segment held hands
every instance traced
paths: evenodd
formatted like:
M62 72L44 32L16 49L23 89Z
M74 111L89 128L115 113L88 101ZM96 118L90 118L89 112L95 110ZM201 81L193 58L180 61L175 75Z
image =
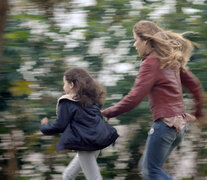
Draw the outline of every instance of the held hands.
M41 124L48 124L48 118L46 117L41 120Z

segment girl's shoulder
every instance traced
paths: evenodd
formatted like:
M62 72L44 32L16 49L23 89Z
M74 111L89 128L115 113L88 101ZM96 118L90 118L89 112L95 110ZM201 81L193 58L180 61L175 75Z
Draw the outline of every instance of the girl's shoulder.
M70 103L77 104L79 105L79 101L78 100L74 100L72 96L68 94L62 96L57 100L56 111L56 115L57 113L59 104L61 103L59 102L66 102Z

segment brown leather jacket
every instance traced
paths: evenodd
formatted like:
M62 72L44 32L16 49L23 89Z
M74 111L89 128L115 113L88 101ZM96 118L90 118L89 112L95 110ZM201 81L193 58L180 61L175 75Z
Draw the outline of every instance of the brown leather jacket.
M144 97L148 95L150 106L153 116L154 120L161 118L174 116L181 115L185 113L185 109L183 99L182 89L182 85L186 88L193 94L193 98L195 103L195 116L197 117L201 116L202 98L202 86L198 80L190 71L186 70L185 72L181 71L176 73L175 71L169 68L160 69L160 61L156 57L151 54L143 60L141 65L133 87L129 93L119 102L113 106L106 109L102 112L103 115L109 118L117 116L121 114L129 111L136 107L143 99Z

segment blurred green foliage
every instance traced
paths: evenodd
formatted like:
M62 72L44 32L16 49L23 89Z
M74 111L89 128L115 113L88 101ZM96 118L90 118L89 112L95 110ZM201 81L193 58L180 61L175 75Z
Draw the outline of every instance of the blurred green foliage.
M132 30L135 23L142 19L153 20L165 29L170 29L176 32L193 31L198 32L198 34L189 33L186 37L200 44L202 48L195 48L188 67L193 71L200 80L205 90L207 90L206 76L207 70L207 2L203 2L176 0L174 4L165 4L169 7L165 13L156 12L166 2L162 0L154 1L142 1L116 0L112 1L104 0L97 0L95 4L86 5L82 2L59 0L55 1L49 0L45 1L35 0L11 1L3 36L4 40L1 59L0 74L0 144L1 157L0 162L0 179L12 179L25 180L30 179L29 173L21 174L23 170L30 172L43 179L52 179L52 175L60 174L56 167L67 165L71 157L65 154L55 154L55 146L59 136L45 138L39 134L40 119L45 116L49 117L52 123L55 119L56 100L62 94L62 77L64 72L68 67L77 66L87 68L100 82L104 81L103 73L109 73L112 82L117 78L114 85L105 84L108 94L105 107L119 101L121 97L127 94L133 85L139 66L137 59L137 54L133 47L133 41ZM123 151L127 151L130 155L126 162L127 168L120 169L116 167L122 152L118 151L107 156L100 156L98 161L102 166L102 172L104 179L114 179L118 174L128 179L142 179L137 173L137 163L141 155L140 151L143 147L147 136L147 132L152 121L147 100L147 98L136 108L128 113L118 117L119 125L139 124L140 128L136 130ZM197 173L194 177L207 177L207 162L199 163L207 155L205 144L199 144L199 148L193 149L197 154ZM39 152L44 156L39 165L29 161L26 157ZM128 63L134 65L132 70L120 72L115 66L122 63ZM101 46L91 45L94 40L99 40L103 42ZM8 152L17 158L8 158ZM43 166L45 170L40 171L37 166ZM2 145L13 142L13 146ZM83 179L82 173L77 179ZM83 23L80 14L85 18ZM75 20L73 14L78 16ZM202 134L206 133L205 127ZM112 96L117 94L121 96ZM193 179L187 177L185 179Z

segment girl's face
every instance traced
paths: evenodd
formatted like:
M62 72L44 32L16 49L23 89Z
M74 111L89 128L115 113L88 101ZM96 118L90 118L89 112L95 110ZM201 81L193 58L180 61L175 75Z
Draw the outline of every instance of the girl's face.
M63 88L66 94L70 94L73 93L73 88L74 86L73 82L69 83L68 82L65 77L64 75L63 80L64 84Z
M134 39L135 41L133 46L135 47L137 51L140 56L143 56L147 54L147 51L149 51L149 47L148 47L149 45L147 40L140 40L142 39L138 36L137 35L134 31L133 33Z

